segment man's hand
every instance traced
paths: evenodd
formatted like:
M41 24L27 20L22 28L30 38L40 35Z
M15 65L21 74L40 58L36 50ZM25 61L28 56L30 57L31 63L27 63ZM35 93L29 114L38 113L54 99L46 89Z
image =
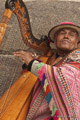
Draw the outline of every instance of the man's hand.
M18 51L13 53L15 57L16 56L22 58L22 61L28 65L30 61L34 59L35 57L36 59L36 53L33 53L21 51Z

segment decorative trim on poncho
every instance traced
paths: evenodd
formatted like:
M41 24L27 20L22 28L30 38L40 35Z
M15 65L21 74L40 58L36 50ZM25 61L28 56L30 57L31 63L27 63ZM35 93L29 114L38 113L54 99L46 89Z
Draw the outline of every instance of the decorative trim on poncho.
M45 75L44 70L44 65L45 64L42 63L38 64L38 70L39 78L44 89L45 93L45 98L47 102L49 105L49 107L52 113L51 114L52 118L53 116L53 120L60 120L62 119L58 116L60 115L58 110L57 110L56 106L52 97L52 94L49 87L48 82Z

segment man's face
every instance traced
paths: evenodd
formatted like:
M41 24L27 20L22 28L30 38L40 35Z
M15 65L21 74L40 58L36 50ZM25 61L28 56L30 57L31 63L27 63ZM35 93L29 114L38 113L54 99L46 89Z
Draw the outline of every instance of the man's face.
M65 28L57 32L56 37L55 35L55 40L54 41L57 49L64 51L71 51L78 47L78 33L73 29L67 28Z

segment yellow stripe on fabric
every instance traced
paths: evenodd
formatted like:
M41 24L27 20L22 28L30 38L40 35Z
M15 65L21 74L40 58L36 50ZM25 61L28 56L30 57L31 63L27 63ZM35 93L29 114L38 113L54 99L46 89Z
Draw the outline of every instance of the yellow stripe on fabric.
M45 79L44 86L43 85L44 91L45 93L46 91L46 90L48 83L47 79Z
M58 118L58 120L61 120L61 118Z

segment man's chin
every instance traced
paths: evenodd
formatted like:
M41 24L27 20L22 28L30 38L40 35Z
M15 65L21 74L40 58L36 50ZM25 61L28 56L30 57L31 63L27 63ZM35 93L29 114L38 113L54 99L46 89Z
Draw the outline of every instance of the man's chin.
M67 52L71 52L73 49L66 47L62 47L58 49L62 50L60 51Z

